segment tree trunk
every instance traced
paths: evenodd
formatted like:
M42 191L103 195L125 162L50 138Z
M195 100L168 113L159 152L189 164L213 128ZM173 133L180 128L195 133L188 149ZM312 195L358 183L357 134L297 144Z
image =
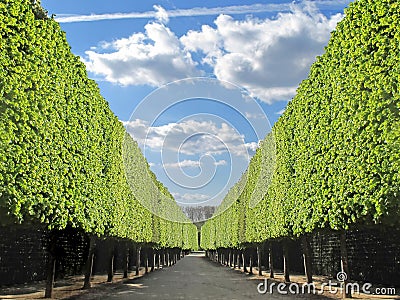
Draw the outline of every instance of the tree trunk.
M148 252L150 251L146 248L145 250L144 248L144 262L145 274L149 273L148 272L149 262L149 257Z
M140 258L141 252L141 248L139 245L136 250L136 271L135 275L138 276L140 273L140 268L141 256Z
M168 250L164 249L163 250L163 266L167 266L167 262L166 255L167 257L166 251Z
M55 273L56 263L56 259L54 255L55 254L50 253L49 258L49 260L47 264L47 276L45 294L45 298L52 298L53 289L54 285Z
M124 273L123 278L128 278L129 261L129 247L126 242L125 247L125 256L124 267L123 265L124 269L123 268Z
M339 277L343 278L343 288L342 297L345 298L352 298L351 291L347 287L347 286L349 282L349 275L348 258L346 242L346 233L347 232L343 231L340 234L340 241L341 261L341 269L342 275Z
M312 275L313 277L312 270L312 266L311 249L308 237L305 234L302 238L303 254L304 265L305 273L307 279L307 283L311 283L313 282Z
M262 256L261 254L262 250L259 244L257 247L257 259L258 275L261 276L262 276L262 263L261 258L262 260Z
M270 278L274 278L274 273L273 256L273 251L272 242L270 242L269 245L269 266L270 274Z
M151 265L151 271L152 273L155 269L156 261L156 253L154 249L151 249L151 258L152 256Z
M93 266L95 250L96 245L95 242L95 237L91 235L90 240L89 251L86 263L85 269L85 273L84 284L83 289L87 289L91 288L91 279L93 270Z
M114 264L115 250L115 246L113 241L111 241L110 254L109 258L108 271L108 275L107 282L112 282L114 274Z
M45 290L45 298L52 298L55 276L56 262L56 258L57 238L56 231L50 231L49 234L49 243L47 247L48 256L47 269L46 287Z
M290 282L289 264L289 251L288 246L286 241L284 241L283 244L283 250L284 268L284 274L285 282Z
M243 272L247 273L245 272L247 272L246 263L246 250L244 249L242 253L243 268Z
M253 249L249 249L250 254L249 257L249 274L253 274Z

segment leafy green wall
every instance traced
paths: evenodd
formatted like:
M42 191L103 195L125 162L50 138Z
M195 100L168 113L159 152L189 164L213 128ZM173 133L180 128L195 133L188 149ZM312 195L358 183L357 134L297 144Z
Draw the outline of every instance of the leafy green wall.
M301 83L296 95L252 159L246 174L248 181L242 194L233 200L235 204L205 224L202 230L202 248L214 249L218 241L226 241L220 247L230 247L233 240L235 246L250 242L258 242L273 238L293 237L323 228L342 230L357 226L398 226L400 218L400 97L400 3L396 0L357 0L345 10L345 17L337 26L323 55L317 58L310 71L308 78ZM235 230L236 223L242 224L237 233L245 232L245 238L237 242L235 234L231 234L229 226ZM225 219L231 219L230 223L224 224L229 227L220 230L218 224ZM223 202L232 203L229 194ZM259 177L265 184L259 185Z
M85 65L71 52L64 33L52 18L47 18L39 6L28 0L5 0L0 2L0 208L1 225L17 223L32 224L45 224L50 229L62 229L68 226L83 229L86 233L126 238L139 242L152 242L159 246L196 248L197 243L197 229L184 215L171 196L151 172L145 159L136 144L126 132L101 95L95 82L87 77ZM131 182L151 181L151 185L141 185L142 194L136 193ZM154 215L147 208L161 206L160 214ZM173 216L170 222L164 216ZM138 171L143 172L145 177L138 175Z

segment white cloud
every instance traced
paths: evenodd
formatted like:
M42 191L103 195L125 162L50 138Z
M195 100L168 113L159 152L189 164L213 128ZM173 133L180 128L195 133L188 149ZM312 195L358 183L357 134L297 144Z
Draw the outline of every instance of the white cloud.
M211 65L215 65L216 59L223 56L223 42L218 31L210 26L208 25L202 25L201 31L194 31L190 30L187 34L181 37L180 40L187 50L194 52L200 50L206 55L202 60L202 62Z
M220 161L215 161L214 164L216 166L222 166L227 165L227 162L224 160L218 160Z
M177 202L187 203L188 202L199 202L199 201L203 202L209 200L211 197L208 195L197 193L186 193L182 194L178 193L172 193L173 196Z
M190 160L184 160L174 163L167 163L163 164L164 167L169 168L199 168L201 164L200 161ZM216 166L220 166L227 165L227 162L224 160L220 160L218 161L214 161L214 165Z
M213 67L214 73L218 79L234 83L247 89L251 95L269 103L279 100L288 100L295 94L296 88L302 79L306 78L310 66L317 55L321 54L330 36L330 32L334 29L338 21L343 17L339 13L328 18L318 11L314 4L292 5L292 11L288 13L279 13L276 18L262 20L254 18L248 18L243 21L238 21L227 15L219 15L214 23L216 28L206 25L202 26L201 31L190 31L179 39L188 51L197 51L204 54L203 63L208 64Z
M169 18L168 13L164 8L158 5L154 5L153 7L156 11L156 12L155 16L158 21L164 24L167 24L169 22Z
M258 144L254 142L244 143L244 136L240 134L233 128L225 123L218 125L213 122L209 121L186 120L179 123L171 123L159 126L151 126L145 121L137 119L132 121L123 122L126 129L139 144L142 147L150 148L154 151L161 151L169 150L186 155L219 155L225 153L246 158L249 156L249 151L254 152ZM222 165L223 161L216 161L216 165ZM186 161L184 166L189 166L189 161Z
M258 147L258 143L254 142L250 142L252 143L246 143L245 145L246 149L247 149L254 152Z
M298 4L266 5L237 6L214 9L216 11L231 13L267 9L278 11L285 6L285 10L273 18L259 19L251 16L239 21L226 14L221 14L214 20L214 26L203 25L199 31L190 30L179 38L165 24L170 17L192 13L196 15L205 12L210 13L210 9L196 8L183 12L182 10L168 11L156 5L154 15L160 21L148 23L145 27L145 33L133 33L130 37L100 44L100 50L87 50L85 62L89 71L98 77L103 76L105 80L123 85L149 85L157 87L173 80L204 75L203 67L211 68L216 78L242 87L249 92L250 96L258 98L267 103L284 100L290 100L295 94L298 84L307 77L308 71L316 56L321 54L330 37L330 33L342 17L341 13L327 17L317 10L317 5L335 5L344 1L317 1ZM199 61L195 61L191 55L196 52L195 58L200 56Z
M199 168L200 166L200 162L198 161L188 160L185 160L174 163L167 163L163 164L164 167L169 168Z
M278 115L282 115L284 113L285 109L284 107L283 109L282 109L274 114Z
M280 4L262 4L242 5L208 8L210 7L198 7L187 9L164 10L168 18L175 17L185 17L208 16L223 14L231 14L229 15L269 12L289 11L291 5L287 3L282 3ZM120 13L97 14L85 15L57 14L55 20L60 23L89 22L107 20L130 19L146 19L159 18L159 13L157 16L159 6L154 6L155 11ZM353 0L315 0L313 3L319 7L341 7L351 2Z
M110 43L101 43L102 50L109 50L103 53L92 51L86 51L87 58L84 61L88 70L96 75L104 76L105 80L123 85L144 85L159 86L171 81L183 78L202 75L202 72L196 68L196 63L192 60L190 52L184 50L175 34L163 24L156 22L145 25L145 33L136 33L127 38L118 39Z
M107 20L130 19L140 19L155 18L159 19L162 14L163 18L178 17L187 17L204 16L224 14L243 14L267 12L272 12L288 10L289 6L288 4L254 4L250 5L242 5L210 8L204 7L198 7L187 9L166 10L158 5L152 6L156 11L121 13L100 14L82 15L62 15L55 18L59 23L88 22ZM160 14L160 9L163 12Z
M248 119L263 119L265 118L265 114L259 113L257 113L245 112L245 117Z

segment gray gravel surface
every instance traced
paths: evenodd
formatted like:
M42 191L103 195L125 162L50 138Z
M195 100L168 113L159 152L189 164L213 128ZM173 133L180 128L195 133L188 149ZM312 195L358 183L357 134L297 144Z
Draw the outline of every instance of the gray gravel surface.
M257 285L262 281L253 279L255 277L231 269L210 261L202 255L198 254L191 254L180 260L173 266L152 272L140 278L128 280L123 283L107 285L96 288L87 293L70 299L80 299L84 300L95 299L133 299L137 300L158 299L191 299L195 300L210 299L229 299L233 300L250 299L275 299L300 298L299 296L283 296L275 294L259 294L257 291ZM310 298L302 296L301 298Z

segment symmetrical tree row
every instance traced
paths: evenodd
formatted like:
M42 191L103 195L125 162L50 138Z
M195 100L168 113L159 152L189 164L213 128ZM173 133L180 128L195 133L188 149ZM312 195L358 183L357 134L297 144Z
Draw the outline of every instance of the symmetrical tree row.
M197 247L197 229L185 216L165 187L156 180L140 150L101 96L96 83L88 78L84 64L72 54L64 33L52 18L48 18L36 1L26 0L5 0L0 2L0 197L0 225L7 225L16 223L31 224L44 224L51 230L59 230L68 226L81 229L91 235L116 237L131 240L138 243L151 243L154 247L192 249Z
M247 243L255 243L277 238L298 237L322 228L341 231L357 226L398 226L400 218L400 96L399 92L400 78L400 3L396 0L357 0L345 10L345 17L337 26L323 55L312 65L308 78L301 83L296 95L257 151L241 181L229 192L215 216L202 227L201 246L206 249L241 247Z

